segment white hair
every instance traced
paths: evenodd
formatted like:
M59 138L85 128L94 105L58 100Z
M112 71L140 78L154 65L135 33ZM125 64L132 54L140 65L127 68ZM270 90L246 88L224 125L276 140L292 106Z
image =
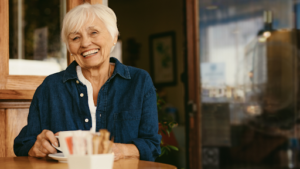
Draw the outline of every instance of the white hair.
M69 48L68 41L68 37L71 31L75 31L77 32L85 23L88 19L92 19L92 22L96 17L102 21L108 30L112 37L114 39L119 33L117 26L117 19L115 14L113 10L105 5L100 4L96 4L92 5L88 3L83 3L85 4L79 5L71 10L66 14L64 18L63 23L61 34L61 37L63 41L67 46L68 50Z

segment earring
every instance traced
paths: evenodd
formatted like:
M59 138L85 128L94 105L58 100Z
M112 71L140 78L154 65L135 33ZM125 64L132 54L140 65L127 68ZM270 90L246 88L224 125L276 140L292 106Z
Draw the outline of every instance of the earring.
M73 54L70 55L73 56Z
M117 43L114 43L114 47L116 44Z

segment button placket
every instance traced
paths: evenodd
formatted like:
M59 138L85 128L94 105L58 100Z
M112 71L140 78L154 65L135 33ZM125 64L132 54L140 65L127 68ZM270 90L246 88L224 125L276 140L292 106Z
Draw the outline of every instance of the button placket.
M106 98L106 94L107 84L104 84L101 89L98 96L98 100L97 107L101 107L101 111L100 109L96 112L100 113L96 116L98 116L97 125L96 123L97 127L104 128L102 127L107 127L106 124L106 117L104 113L105 113L106 101L105 96ZM103 109L104 107L104 111Z
M88 105L88 98L84 96L87 95L87 89L86 85L82 84L79 80L76 79L75 81L75 85L77 89L78 93L76 93L77 97L79 97L78 99L79 103L77 103L82 105L80 107L79 105L80 113L80 119L81 119L84 126L84 129L87 130L91 128L91 121L89 112L90 113Z
M105 84L103 89L102 96L102 106L105 108L103 114L104 112L104 118L101 118L101 122L102 121L104 126L107 127L106 120L107 116L106 112L106 108L107 104L106 106L107 102L107 92L108 84Z

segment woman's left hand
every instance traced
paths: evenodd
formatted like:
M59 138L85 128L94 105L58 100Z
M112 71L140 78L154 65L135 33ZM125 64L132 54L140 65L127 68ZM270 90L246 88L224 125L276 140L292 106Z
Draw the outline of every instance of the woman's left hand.
M122 144L118 143L114 143L112 149L112 150L114 154L114 160L116 161L120 159L124 158L124 154L122 150Z
M114 154L114 160L116 161L120 159L127 158L137 158L138 158L138 160L140 155L138 150L137 147L133 144L128 144L114 143L112 149L112 150Z

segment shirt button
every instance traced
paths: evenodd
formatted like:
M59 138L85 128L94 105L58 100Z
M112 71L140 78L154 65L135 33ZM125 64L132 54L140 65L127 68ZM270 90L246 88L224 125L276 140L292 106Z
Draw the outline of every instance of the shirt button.
M100 116L101 118L101 113Z
M79 81L77 80L76 79L76 83L79 84Z
M87 118L86 117L85 122L89 122L89 119Z
M81 92L80 97L83 97L85 95L82 93Z

